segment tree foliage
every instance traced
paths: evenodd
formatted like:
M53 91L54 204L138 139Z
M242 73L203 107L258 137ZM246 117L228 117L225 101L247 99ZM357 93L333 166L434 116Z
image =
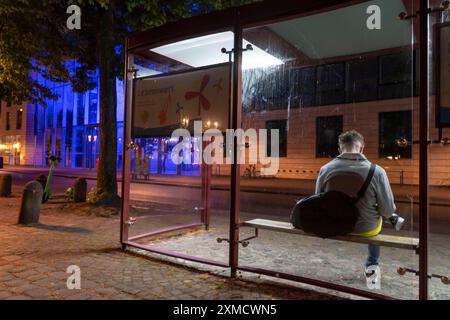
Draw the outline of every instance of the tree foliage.
M100 28L98 16L101 11L113 6L114 16L114 38L116 64L115 73L120 78L123 72L122 64L124 39L128 34L148 29L179 19L252 2L251 0L170 0L166 1L134 0L117 1L109 0L80 0L76 1L58 0L0 0L0 99L9 99L13 102L28 101L44 104L47 99L57 99L56 95L39 80L45 79L55 82L70 82L76 92L83 92L93 87L92 76L99 64L96 38L96 34ZM82 30L67 30L66 25L66 7L71 4L79 5L82 10ZM70 59L79 62L73 70L66 64Z
M97 187L100 193L105 193L108 199L117 197L116 162L116 143L110 143L116 139L116 102L115 79L123 74L123 46L125 38L131 33L146 30L175 20L251 2L251 0L78 0L71 1L63 0L0 0L0 99L8 99L14 102L27 101L44 104L46 100L57 98L53 92L43 84L42 79L58 82L70 82L76 92L83 92L93 86L92 76L98 68L100 81L100 165L97 176ZM77 4L81 9L81 30L68 30L66 26L67 15L66 10L70 4ZM77 61L75 68L69 68L68 61Z

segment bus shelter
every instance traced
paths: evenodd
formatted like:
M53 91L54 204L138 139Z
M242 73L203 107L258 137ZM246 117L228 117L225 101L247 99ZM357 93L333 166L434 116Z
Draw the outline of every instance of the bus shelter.
M450 35L448 2L412 0L335 1L329 0L297 1L266 1L180 20L131 36L125 43L125 102L121 234L123 248L169 257L180 263L190 263L232 276L257 274L373 298L428 299L450 299L450 208L450 96L449 51ZM369 160L384 168L392 186L398 213L408 221L402 231L396 231L386 223L381 234L373 238L354 236L323 239L308 235L290 225L289 216L295 201L314 192L320 167L338 155L337 137L346 130L356 130L365 136L364 153ZM381 245L382 282L378 288L368 287L363 277L363 266L368 244ZM162 168L174 168L169 175Z

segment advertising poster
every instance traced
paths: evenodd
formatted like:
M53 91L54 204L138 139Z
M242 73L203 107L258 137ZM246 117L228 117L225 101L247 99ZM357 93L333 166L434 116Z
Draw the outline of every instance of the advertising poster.
M132 119L132 138L147 137L169 137L175 129L180 128L182 124L191 129L195 120L200 120L214 124L219 129L224 131L229 125L229 101L230 65L226 63L206 68L201 68L190 71L136 79L134 83Z
M439 53L439 90L437 110L436 114L437 116L437 123L438 127L450 127L450 25L446 24L439 28L439 44L440 48Z

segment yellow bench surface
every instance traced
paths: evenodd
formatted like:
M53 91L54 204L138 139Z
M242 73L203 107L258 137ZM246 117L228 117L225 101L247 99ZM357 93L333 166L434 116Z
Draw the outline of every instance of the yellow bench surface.
M374 244L389 247L416 250L419 246L419 239L410 237L395 236L391 235L379 234L377 236L371 237L366 237L351 235L333 237L329 239L367 244ZM299 229L294 228L291 223L279 221L263 219L254 219L242 223L242 226L250 227L288 233L317 237L316 235L307 233Z

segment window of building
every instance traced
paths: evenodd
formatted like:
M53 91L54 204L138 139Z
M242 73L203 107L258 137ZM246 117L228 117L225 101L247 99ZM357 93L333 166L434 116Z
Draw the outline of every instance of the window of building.
M75 152L80 153L84 153L84 140L85 134L84 127L78 127L74 130L76 130L75 137L75 143L76 149L75 147Z
M72 142L73 121L73 111L69 109L66 112L66 137L65 141L66 145L71 146Z
M97 109L98 105L97 90L93 90L89 92L89 120L89 124L93 124L97 123Z
M306 107L315 105L315 98L316 76L316 68L312 67L307 68L299 69L294 69L292 72L292 79L294 82L294 90L292 94L293 98L293 102L294 106Z
M63 123L63 110L62 108L58 108L57 111L57 122L56 124L57 128L61 128Z
M75 167L84 167L85 165L84 160L85 162L85 136L86 138L85 132L85 128L86 127L83 126L79 127L75 127L74 129L74 133L73 137L74 141L74 147L72 150L74 151Z
M62 86L56 89L56 94L60 97L55 101L54 106L55 113L56 119L56 127L58 128L62 128L63 126L63 119L64 99L64 87Z
M45 118L46 108L41 104L37 104L35 105L34 120L35 134L37 134L45 129Z
M316 76L317 74L316 91L316 105L320 106L323 105L337 104L345 102L345 72L344 63L339 63L337 64L333 64L318 66Z
M273 73L268 76L267 93L268 98L271 102L268 107L268 109L286 109L288 105L290 94L290 81L289 72L283 68L277 68Z
M83 163L84 155L82 154L77 154L75 157L75 167L83 167Z
M271 121L266 121L267 137L267 156L271 157L271 130L276 129L280 130L279 131L279 157L286 157L287 155L287 120L269 120Z
M403 98L418 95L418 52L404 52L393 54L364 58L331 64L291 69L291 73L280 67L266 70L254 69L244 71L243 84L243 112L260 111L274 109L286 109L288 105L292 108L299 107L320 106L344 103L360 102Z
M257 78L256 74L256 70L250 69L252 70L247 70L243 71L242 88L243 92L242 99L242 112L247 113L258 110L258 108L261 108L260 100L257 95L258 91L259 80Z
M79 125L83 125L84 123L85 107L84 98L84 94L80 93L77 96L77 119L76 124Z
M16 122L16 129L21 129L22 127L22 120L23 110L21 107L18 111L17 109Z
M317 117L316 122L316 158L330 157L334 157L339 154L338 149L338 136L342 133L343 129L343 116L328 116L324 117Z
M407 158L411 158L412 154L411 142L412 138L412 116L411 111L406 111L384 112L379 113L379 156L384 158L387 157L390 159Z
M291 94L291 88L294 87L294 83L291 84L290 71L283 68L276 67L263 70L256 69L246 70L245 71L243 86L244 97L248 97L243 99L243 111L246 112L269 110L286 109L288 105Z
M419 96L420 92L420 62L419 51L415 49L414 54L414 96ZM435 94L435 89L436 87L434 83L434 79L433 77L429 77L430 84L429 87L431 91L430 94L433 95Z
M379 57L379 99L392 99L408 97L412 96L414 92L413 81L413 56L411 52L404 52L402 53L392 54Z
M7 112L6 115L6 130L10 130L10 112Z
M346 63L346 101L349 103L355 102L372 101L377 100L378 94L378 59L376 57L366 59L350 61Z
M46 116L46 128L53 128L54 118L54 100L47 102L47 107L45 108Z

